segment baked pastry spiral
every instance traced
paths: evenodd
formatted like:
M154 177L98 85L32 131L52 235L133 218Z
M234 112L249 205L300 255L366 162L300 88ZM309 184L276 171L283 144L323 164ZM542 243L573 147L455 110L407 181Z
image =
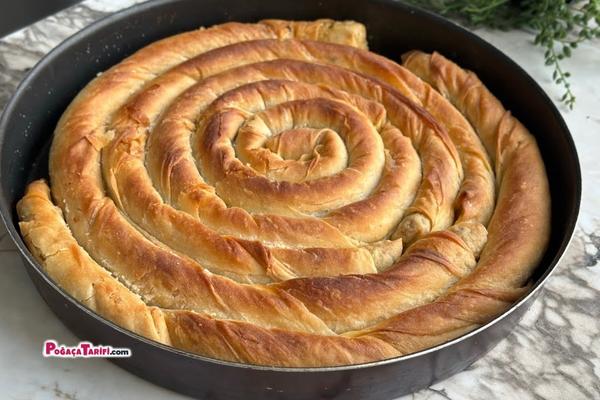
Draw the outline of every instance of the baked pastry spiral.
M474 75L441 56L414 51L403 56L403 66L367 50L365 27L358 23L321 20L306 22L268 20L253 24L228 23L173 36L147 46L94 79L72 102L57 125L50 153L50 188L44 180L32 182L17 207L24 239L49 276L81 303L122 327L153 340L209 357L252 364L299 367L356 364L407 354L447 341L488 322L524 294L529 276L544 253L550 230L550 196L544 166L535 140Z

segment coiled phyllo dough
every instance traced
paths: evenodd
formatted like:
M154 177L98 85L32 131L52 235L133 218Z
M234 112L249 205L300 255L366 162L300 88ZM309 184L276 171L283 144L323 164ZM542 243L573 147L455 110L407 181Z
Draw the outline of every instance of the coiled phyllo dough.
M367 50L365 26L355 22L266 20L255 24L228 23L173 36L147 46L94 79L75 98L58 123L50 152L50 186L43 180L32 182L18 206L22 236L49 276L84 305L126 329L156 341L208 357L251 364L300 367L356 364L404 355L450 340L491 320L520 297L547 244L550 228L550 200L546 173L535 139L472 74L440 55L414 51L403 56L403 66Z

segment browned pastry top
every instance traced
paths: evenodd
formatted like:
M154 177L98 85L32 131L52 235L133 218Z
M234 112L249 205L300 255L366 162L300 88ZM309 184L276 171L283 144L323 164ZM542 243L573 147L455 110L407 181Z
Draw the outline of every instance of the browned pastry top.
M50 187L43 181L32 182L18 205L21 231L29 247L51 278L90 309L123 327L151 339L209 357L245 363L276 366L327 366L362 363L411 353L452 339L493 319L524 293L528 278L546 249L550 228L550 200L545 170L535 139L472 74L436 53L412 52L404 56L403 66L367 50L365 27L357 22L322 20L307 22L269 20L254 24L229 23L172 36L145 47L91 81L66 110L57 126L50 154Z

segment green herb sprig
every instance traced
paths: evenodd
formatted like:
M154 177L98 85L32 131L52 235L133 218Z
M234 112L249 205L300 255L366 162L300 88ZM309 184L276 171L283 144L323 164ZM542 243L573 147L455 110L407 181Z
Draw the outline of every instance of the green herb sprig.
M580 43L595 38L600 38L600 0L590 0L574 2L570 4L564 0L429 0L422 1L412 0L404 1L449 17L460 19L470 26L475 27L487 26L491 28L505 30L519 28L531 30L534 35L534 43L544 48L545 64L553 68L552 78L556 84L562 85L564 92L560 100L570 109L574 107L576 98L571 89L569 81L571 74L563 69L560 61L571 56L573 51Z

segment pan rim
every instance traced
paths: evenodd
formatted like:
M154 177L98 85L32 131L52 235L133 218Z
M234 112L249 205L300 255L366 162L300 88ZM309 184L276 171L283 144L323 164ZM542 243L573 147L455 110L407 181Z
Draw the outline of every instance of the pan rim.
M535 91L548 106L557 122L568 145L567 150L574 159L576 179L575 188L575 203L571 214L575 214L561 236L561 243L553 259L548 262L544 272L528 292L501 314L485 324L454 339L414 353L366 363L325 367L287 367L265 366L227 361L198 355L153 341L117 325L84 306L54 282L46 273L24 243L12 219L12 206L8 204L4 190L0 186L0 218L23 259L30 264L38 275L64 298L88 316L137 341L191 360L211 363L219 366L287 373L300 373L335 372L370 368L398 363L433 353L454 345L487 330L512 314L532 297L536 296L565 255L567 249L572 242L580 214L582 187L581 167L573 137L557 107L535 80L519 65L495 46L459 25L442 17L419 8L391 0L366 0L400 9L404 12L421 16L432 20L445 28L455 30L468 37L477 46L484 47L525 78ZM5 107L0 120L0 150L4 145L8 123L20 98L26 95L28 84L37 76L39 71L50 64L73 44L77 43L96 31L156 7L160 7L183 0L153 0L148 2L140 3L103 17L62 41L35 64L20 83ZM2 154L0 151L0 182L4 172L1 167ZM540 262L536 268L544 266Z

